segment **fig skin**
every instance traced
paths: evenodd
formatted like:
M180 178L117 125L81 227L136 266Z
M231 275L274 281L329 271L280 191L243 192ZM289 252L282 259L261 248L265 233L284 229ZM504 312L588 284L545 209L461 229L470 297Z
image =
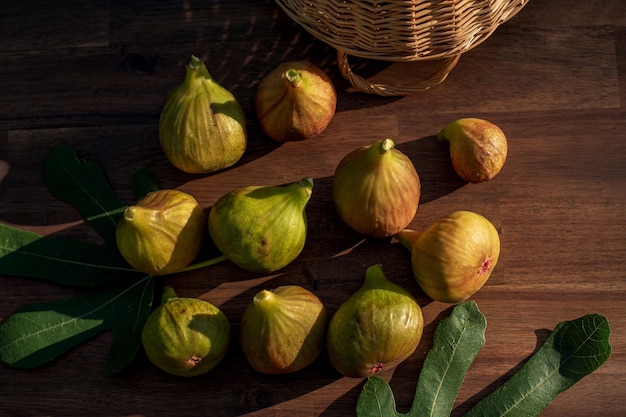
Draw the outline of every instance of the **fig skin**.
M255 95L255 111L262 129L269 137L279 142L299 141L313 138L317 136L327 128L335 114L337 97L333 83L326 73L318 66L307 61L291 61L281 63L261 80Z
M393 139L387 138L371 145L359 148L347 154L337 165L333 178L332 188L334 205L339 216L350 228L369 237L380 238L389 237L406 228L414 218L418 209L421 191L420 178L410 158L396 148Z
M397 234L397 238L411 253L412 268L415 279L424 292L433 300L448 303L459 303L468 299L484 286L496 265L500 254L500 238L497 230L491 222L480 214L469 211L457 211L439 219L422 232L406 229Z
M260 273L274 272L288 265L300 254L305 245L307 233L307 224L306 207L313 190L313 178L304 178L303 180L284 186L249 186L237 188L218 199L209 213L208 226L210 235L215 245L231 262L248 271Z
M159 137L161 146L166 156L172 164L182 171L193 174L201 174L215 172L232 166L244 155L247 145L246 115L233 94L215 81L208 71L203 61L193 55L186 69L185 80L171 92L161 112L159 122Z
M461 118L446 125L436 136L439 141L448 140L450 144L450 156L455 172L464 180L471 183L478 183L490 180L500 172L506 160L508 149L508 145L506 137L502 130L496 125L486 120L477 118Z
M158 190L147 194L134 205L127 207L116 228L116 243L121 254L131 266L139 271L154 275L165 275L177 272L192 262L201 249L205 238L207 220L202 208L193 196L178 190Z
M331 362L335 369L345 376L359 378L371 376L384 370L393 368L406 359L415 351L421 339L424 324L422 311L416 300L407 290L388 280L383 271L381 265L377 264L369 267L366 272L365 283L339 307L330 320L327 336L327 351Z
M246 309L242 318L241 326L240 341L244 355L253 369L264 374L283 374L296 372L308 366L324 351L328 317L325 307L315 294L297 285L285 285L272 290L263 290L257 293Z
M218 307L206 301L193 298L178 298L171 287L166 287L163 295L162 304L150 314L142 330L142 343L148 359L155 365L169 374L182 377L192 377L205 374L213 369L220 363L227 353L230 342L231 327L227 317Z

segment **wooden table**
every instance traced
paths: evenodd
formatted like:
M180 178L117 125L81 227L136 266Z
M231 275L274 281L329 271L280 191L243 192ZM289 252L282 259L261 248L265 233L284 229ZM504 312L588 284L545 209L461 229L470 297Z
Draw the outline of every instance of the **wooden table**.
M400 411L408 410L423 360L430 347L435 325L450 312L450 305L429 301L411 277L408 253L397 242L366 239L346 227L335 214L330 196L332 175L339 160L351 150L389 136L413 161L423 182L420 208L410 228L422 229L443 215L462 208L486 215L501 231L502 257L487 285L473 297L487 319L486 344L466 376L453 415L460 416L520 367L558 322L591 313L604 314L611 322L613 355L606 364L561 395L544 411L543 416L622 416L626 410L626 302L626 7L622 0L533 1L482 44L465 54L443 85L404 97L387 98L354 92L338 71L335 51L298 27L271 1L176 2L70 1L61 3L27 0L4 5L0 21L0 222L43 234L93 241L98 238L72 207L53 198L43 180L43 162L54 145L68 145L84 158L98 163L115 191L129 204L134 202L130 176L141 166L155 174L162 188L176 188L193 194L206 209L233 187L256 184L278 185L313 176L316 185L308 210L310 225L308 243L297 260L276 274L250 274L226 261L206 269L162 278L183 296L198 297L220 306L230 319L235 336L243 310L257 290L296 283L314 291L332 312L361 284L366 267L380 262L391 279L414 293L423 309L426 325L424 336L415 354L393 371L384 374L394 390ZM234 337L231 351L221 365L208 375L192 380L172 377L154 368L141 353L129 368L116 376L105 373L105 360L113 336L106 332L36 370L19 370L3 365L0 374L0 415L7 416L351 416L363 381L338 375L323 356L310 368L288 376L258 375L247 366ZM191 53L203 58L214 78L234 93L249 117L250 144L244 157L235 167L210 175L189 175L172 168L160 150L157 133L158 116L168 92L181 81ZM337 113L325 133L311 141L279 145L263 135L253 113L253 95L260 79L283 60L308 59L327 70L339 93ZM507 133L510 155L502 172L489 183L465 184L454 175L445 144L437 143L433 135L447 122L464 116L489 118ZM3 321L20 306L76 295L82 290L22 277L2 276L0 280L0 317ZM433 69L430 63L386 63L353 59L355 70L374 81L409 82Z

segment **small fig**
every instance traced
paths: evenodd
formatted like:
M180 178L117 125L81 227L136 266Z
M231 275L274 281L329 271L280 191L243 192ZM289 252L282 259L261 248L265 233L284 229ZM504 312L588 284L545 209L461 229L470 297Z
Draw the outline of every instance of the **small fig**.
M307 234L307 224L306 207L311 196L313 188L313 181L310 177L285 186L249 186L237 188L218 199L209 213L208 227L211 238L218 249L231 261L242 268L252 272L272 272L284 267L293 261L303 250Z
M338 164L334 174L332 187L334 203L339 216L350 228L364 235L377 238L389 237L407 227L417 213L421 189L419 176L411 160L403 153L396 148L393 140L388 138L357 149L347 154Z
M412 295L405 289L391 282L385 275L380 264L367 268L365 281L361 288L340 306L331 318L327 334L327 351L332 364L341 374L350 377L367 377L386 369L393 368L410 356L416 350L422 335L424 322L421 309Z
M170 94L160 114L159 127L160 144L165 154L172 164L184 172L196 174L212 172L232 166L242 157L247 145L246 117L243 110L231 92L216 82L209 73L204 63L200 58L193 56L186 68L186 78Z
M335 114L337 97L335 89L329 77L321 68L307 61L293 61L282 63L263 78L257 90L255 98L255 105L256 113L262 129L269 137L279 142L297 141L313 138L326 129Z
M324 350L328 318L326 310L317 296L308 290L296 285L287 285L271 290L263 290L257 293L244 312L241 324L240 342L247 361L256 371L267 374L282 374L296 372L310 365Z
M215 367L226 355L230 342L231 327L226 315L217 307L206 301L193 298L178 298L171 287L166 287L162 299L162 304L149 315L142 330L142 343L148 359L155 365L164 371L170 374L183 377L191 377L207 373Z
M206 233L206 226L207 220L202 208L192 195L177 190L156 190L146 195L135 204L126 208L116 230L116 243L121 254L129 264L139 271L154 275L164 275L176 272L185 267L194 260L202 247Z
M463 179L471 183L477 183L490 180L499 173L506 160L508 147L506 136L498 126L484 119L472 118L463 118L452 122L445 126L436 136L439 141L448 140L450 144L450 155L454 170Z
M500 250L500 241L497 229L492 223L480 214L469 211L456 211L438 220L421 233L416 231L406 229L397 234L398 239L411 253L412 268L416 281L425 293L434 300L449 303L458 303L468 299L486 283L498 261Z

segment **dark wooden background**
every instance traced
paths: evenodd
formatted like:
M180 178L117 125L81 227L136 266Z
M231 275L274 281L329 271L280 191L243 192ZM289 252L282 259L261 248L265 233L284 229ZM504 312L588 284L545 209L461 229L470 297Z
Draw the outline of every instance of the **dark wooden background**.
M43 181L43 161L54 144L71 146L80 156L99 163L117 193L132 204L131 173L143 166L155 174L162 188L177 188L193 194L207 210L222 195L237 186L257 184L277 185L312 176L317 184L308 209L310 228L306 249L295 262L275 274L255 276L225 261L210 268L165 278L182 296L199 297L220 306L231 319L235 336L243 310L258 289L294 283L314 290L332 312L360 285L367 266L380 262L391 280L413 291L423 309L427 328L417 352L385 377L390 380L400 411L407 411L436 324L451 311L449 305L429 301L411 277L408 253L396 242L365 239L345 227L334 212L330 196L332 175L339 160L350 150L390 136L414 162L422 180L421 205L411 227L419 230L449 212L465 208L486 215L501 232L502 257L487 285L473 297L488 320L487 343L468 372L453 414L457 417L504 381L527 359L557 323L591 313L605 314L611 323L613 355L605 365L557 398L544 412L544 416L624 416L626 379L626 117L626 7L623 0L534 0L482 44L465 54L444 84L425 92L404 97L386 98L353 92L338 71L335 52L291 22L273 1L23 1L3 3L0 19L0 221L45 234L92 240L97 238L71 207L52 198ZM141 353L123 374L107 376L104 362L113 337L106 332L44 367L29 371L0 367L0 416L18 416L351 416L363 380L340 377L323 356L310 368L289 376L267 376L254 373L246 364L235 340L226 359L211 374L192 380L168 376L151 365ZM158 145L157 125L160 109L170 90L181 81L191 53L203 57L213 77L234 93L249 116L250 147L237 166L216 174L200 176L183 174L168 164ZM283 60L307 59L323 67L331 76L339 93L337 114L324 134L312 141L280 145L263 136L253 113L253 95L260 79ZM489 183L465 184L454 175L445 146L433 137L445 123L464 116L487 118L500 126L509 137L509 157L501 173ZM78 290L26 278L4 276L0 278L0 319L4 320L19 306L74 295ZM416 79L433 69L432 63L395 64L353 59L355 70L373 80L398 83Z

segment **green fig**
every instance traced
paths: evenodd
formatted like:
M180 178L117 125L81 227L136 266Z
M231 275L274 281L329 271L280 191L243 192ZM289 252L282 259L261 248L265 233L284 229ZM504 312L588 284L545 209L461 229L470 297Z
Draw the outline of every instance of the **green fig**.
M397 234L397 238L411 253L411 262L415 279L424 292L433 300L449 303L458 303L468 299L482 287L489 278L498 261L500 252L500 241L498 232L494 225L482 215L469 211L456 211L438 220L422 232L405 229Z
M240 340L243 352L248 362L256 371L267 374L282 374L296 372L310 365L324 350L328 316L324 306L317 296L310 291L297 285L285 285L272 290L263 290L257 293L244 312L241 324Z
M207 373L220 363L227 353L230 342L230 324L225 314L217 307L206 301L193 298L178 298L172 287L167 286L163 294L162 304L150 314L142 330L142 343L148 359L155 365L164 371L170 374L183 377L192 377Z
M161 147L171 163L182 171L195 174L212 172L232 166L241 158L247 146L246 116L243 110L232 93L215 81L200 58L193 56L186 68L186 78L170 94L161 112L159 122L159 135Z
M218 199L210 211L208 223L210 236L218 249L233 263L248 271L262 273L276 271L288 265L300 254L304 247L307 234L307 224L306 207L311 196L313 188L313 181L310 177L285 186L249 186L237 188Z
M472 118L462 118L449 123L436 135L439 141L448 140L450 144L450 155L454 170L463 179L471 183L477 183L490 180L500 172L506 160L508 148L506 136L498 126L484 119Z
M364 284L347 300L341 305L331 318L327 334L327 351L332 364L341 374L350 377L367 377L386 369L393 368L410 356L416 349L422 336L424 323L421 309L415 299L408 291L389 280L385 275L380 264L376 264L367 269Z
M146 195L135 204L126 208L116 230L116 241L119 251L129 264L139 271L154 275L164 275L174 273L187 266L197 255L202 247L206 233L206 226L207 220L202 208L192 195L177 190L156 190Z
M286 142L310 139L322 133L330 123L335 113L337 97L333 83L325 72L316 65L306 61L291 61L281 63L261 80L255 96L255 110L262 129L269 137L279 142Z
M339 216L351 229L370 237L383 238L391 236L408 226L417 213L421 190L420 178L412 162L404 153L395 148L394 140L387 138L371 145L358 148L344 156L335 169L332 186L334 204Z

